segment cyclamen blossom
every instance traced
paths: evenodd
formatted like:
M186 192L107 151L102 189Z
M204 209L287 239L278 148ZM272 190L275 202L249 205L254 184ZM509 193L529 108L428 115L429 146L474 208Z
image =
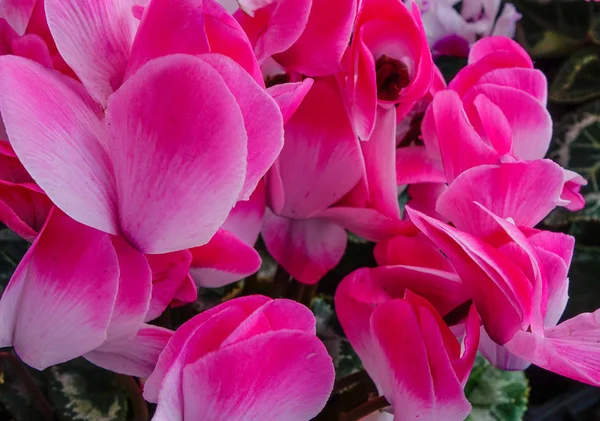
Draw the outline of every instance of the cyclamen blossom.
M161 354L155 369L145 384L144 396L147 400L158 404L153 421L197 420L216 421L248 421L271 420L306 421L317 415L324 406L333 387L334 373L333 363L324 346L315 336L316 321L310 310L298 303L283 299L275 300L262 296L250 296L231 300L204 312L188 321L178 329Z

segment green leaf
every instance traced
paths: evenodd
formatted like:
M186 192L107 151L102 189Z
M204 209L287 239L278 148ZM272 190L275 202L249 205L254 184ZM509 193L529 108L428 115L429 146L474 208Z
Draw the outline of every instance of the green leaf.
M600 13L596 13L593 18L591 26L589 32L589 36L592 41L596 44L600 44Z
M569 289L569 302L562 318L567 319L584 312L592 312L600 307L600 279L597 274L600 273L600 248L588 247L578 247L575 251L571 266L569 273L570 282Z
M579 103L593 99L600 96L600 47L591 47L579 51L574 54L562 65L549 90L549 100L559 103Z
M120 383L118 375L95 366L83 359L83 357L66 363L51 367L45 371L48 381L48 397L60 421L128 421L129 402L126 393Z
M311 303L311 309L315 316L317 323L317 334L325 345L334 362L336 373L336 378L339 379L349 375L362 369L362 365L357 355L344 335L334 310L333 307L333 298L324 296L316 296Z
M17 234L6 228L0 230L0 296L4 286L5 288L16 267L27 250L29 246L28 242L20 238Z
M527 379L522 371L504 371L494 367L482 357L478 355L464 392L474 408L466 421L515 421L522 420L527 407L529 391Z
M446 56L441 56L435 59L435 63L438 67L448 84L460 70L467 65L467 59L462 57Z
M561 55L570 53L576 47L584 44L589 36L588 31L592 24L592 17L600 8L592 2L574 0L568 1L555 1L544 3L537 0L511 0L523 17L519 23L517 34L517 40L526 47L533 57L544 57Z

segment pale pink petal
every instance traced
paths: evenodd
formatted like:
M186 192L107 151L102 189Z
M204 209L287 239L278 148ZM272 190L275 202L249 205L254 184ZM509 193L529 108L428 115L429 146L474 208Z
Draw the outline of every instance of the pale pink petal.
M510 87L505 87L484 83L472 88L464 98L466 103L479 94L484 94L487 98L501 109L505 116L511 129L513 138L513 155L525 160L542 159L547 152L552 135L552 120L545 106L526 92ZM520 104L516 108L515 104Z
M527 52L515 41L505 36L490 36L481 39L472 46L468 58L468 63L471 64L476 62L489 55L501 51L513 54L526 62L529 62L529 66L522 66L533 68L533 64Z
M597 311L593 313L583 313L558 325L554 328L546 329L544 336L534 334L522 331L517 333L513 339L506 344L507 349L514 354L533 363L545 369L576 380L596 386L600 386L600 336L599 315Z
M2 0L0 3L0 18L6 19L6 20L10 25L20 36L24 35L26 29L35 6L37 0Z
M225 56L217 54L208 54L201 57L205 62L213 67L220 75L235 98L243 116L247 137L247 159L246 178L239 200L246 200L255 189L260 179L264 176L279 154L283 146L283 122L281 113L276 102L262 87L257 84L247 72L231 59Z
M564 169L564 178L565 180L562 194L561 195L561 199L570 202L564 206L571 211L577 211L583 209L586 203L584 198L580 191L581 187L587 185L587 180L580 175L570 170Z
M317 80L285 127L285 143L278 161L279 165L278 169L285 195L285 203L279 214L290 217L307 217L325 209L343 197L361 178L364 166L359 143L351 127L339 88L333 78Z
M109 235L80 224L55 209L44 228L17 268L0 301L0 346L13 346L21 359L29 365L40 370L77 357L96 348L104 342L117 295L119 272L117 258Z
M248 200L244 201L238 201L223 224L222 228L234 235L249 246L253 247L257 240L262 227L262 223L266 207L265 203L266 199L266 190L264 182L259 182L257 187Z
M123 337L132 337L138 331L144 320L149 307L153 288L150 268L144 255L129 245L122 237L111 237L113 246L117 255L119 266L119 286L110 324L107 330L107 341Z
M347 241L347 235L344 229L338 225L324 220L314 219L295 220L278 216L267 210L262 235L267 249L273 257L292 277L302 283L313 284L319 281L326 273L337 265L343 256Z
M569 298L568 291L569 284L568 273L568 267L559 256L540 247L534 247L538 258L538 262L544 276L547 288L547 303L543 322L545 327L554 327L560 319L566 307Z
M205 244L223 223L239 196L245 177L246 146L247 138L240 109L220 75L203 60L187 55L171 55L150 61L127 81L110 99L107 110L108 148L116 178L120 224L124 236L142 252L154 254L180 250ZM164 113L165 107L173 112Z
M196 55L211 51L204 26L203 0L151 0L146 6L132 45L126 72L126 78L130 77L146 63L155 58L178 53Z
M187 322L182 325L175 333L161 354L157 363L156 368L145 384L144 393L145 399L151 402L157 402L161 385L165 377L178 360L184 356L184 349L190 339L193 339L194 334L210 319L219 315L234 319L238 323L232 325L232 330L247 316L266 303L272 300L268 297L257 295L252 295L231 300L210 309L204 311ZM242 318L238 319L236 314L227 310L234 308L240 309L242 314ZM229 325L224 325L219 322L217 327L220 327L219 331L222 332ZM231 331L223 332L224 336L219 338L222 342ZM220 341L215 344L209 344L213 347L219 346Z
M369 140L361 143L366 170L365 174L369 193L369 207L374 209L386 216L392 218L400 218L400 213L398 202L398 193L396 179L396 160L394 154L396 147L395 143L396 123L396 114L394 108L386 110L379 106L375 127Z
M498 17L496 21L492 35L497 36L502 36L510 38L513 38L515 34L517 22L521 19L522 15L518 12L514 5L510 3L505 3L501 13Z
M446 178L441 161L431 158L427 152L426 148L422 146L409 146L396 148L396 181L397 185L404 185L418 183L446 183Z
M190 249L192 256L190 272L197 285L210 288L220 287L238 280L257 272L261 264L261 259L258 253L252 246L247 244L228 231L220 229L206 245Z
M148 377L154 369L158 360L160 354L173 334L172 330L150 325L143 325L134 337L122 337L107 341L94 350L84 355L85 358L94 364L108 370L129 376L142 377Z
M449 259L472 297L475 304L490 335L495 342L502 344L511 339L518 330L529 325L532 295L532 287L529 280L517 266L501 253L479 239L447 225L407 207L407 211L413 223L439 247Z
M461 174L438 199L436 210L461 230L483 236L490 231L490 227L485 225L488 220L477 217L479 210L475 208L473 202L477 202L501 218L512 218L517 226L533 227L543 219L556 205L562 191L562 169L551 160L539 160L530 162L509 163L498 165L486 165L470 169Z
M95 0L45 0L45 7L48 23L58 50L67 63L74 71L96 101L105 106L108 98L122 83L135 30L135 20L132 13L132 4L130 0L108 0L99 2Z
M284 123L288 121L298 108L305 97L313 85L313 79L308 78L300 82L280 84L268 88L267 91L278 104L282 114Z
M483 326L481 326L481 334L479 346L479 352L494 366L503 370L508 370L512 371L517 370L524 370L532 364L528 361L518 357L513 354L503 345L496 344L488 335Z
M512 151L513 133L509 122L500 107L495 104L485 95L480 94L474 97L472 103L465 103L465 109L471 122L474 126L481 137L489 142L499 155L510 154Z
M311 77L328 75L333 74L341 70L340 62L349 42L356 14L357 5L355 0L313 0L308 21L303 33L291 48L282 53L275 55L275 59L285 67ZM315 45L320 46L315 49Z
M109 160L99 141L106 136L101 121L76 92L62 82L58 74L46 69L31 61L13 56L2 56L0 60L0 87L3 93L0 99L0 108L11 144L27 171L58 207L77 221L112 234L119 232L116 217L116 198Z
M171 304L178 292L186 283L192 259L191 253L187 250L183 250L164 254L152 255L146 256L151 271L152 279L152 295L148 310L143 321L149 321L158 317Z
M334 376L333 364L323 344L313 335L297 331L284 330L256 336L252 338L221 349L202 358L186 367L183 372L184 419L200 418L206 421L234 420L255 421L268 420L305 421L317 415L325 405L333 386Z

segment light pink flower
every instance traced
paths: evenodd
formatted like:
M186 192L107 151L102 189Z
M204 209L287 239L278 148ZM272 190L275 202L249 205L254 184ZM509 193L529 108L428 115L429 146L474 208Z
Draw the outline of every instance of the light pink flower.
M356 134L362 139L369 139L374 129L378 105L387 108L396 107L398 119L404 118L416 102L425 96L432 82L433 72L433 64L417 6L412 4L412 11L401 2L394 0L367 0L362 2L351 43L347 65L346 88L349 99L352 122Z
M450 55L466 57L471 46L480 38L491 36L502 36L511 38L515 36L516 24L521 16L511 3L505 3L499 16L501 0L470 0L462 1L459 12L455 8L459 2L455 0L424 0L418 2L423 18L423 22L429 43L434 55Z
M380 392L392 406L396 421L419 419L428 420L462 420L469 414L471 407L464 394L463 389L473 364L479 339L479 318L473 305L467 308L464 326L466 333L461 342L457 339L440 315L448 313L457 306L464 304L465 298L460 281L454 273L426 267L400 265L360 269L347 276L338 287L335 298L336 311L345 333Z
M250 296L232 300L204 312L185 323L175 333L160 356L157 366L145 385L144 396L147 400L158 404L153 421L195 420L218 421L245 420L249 421L272 420L305 421L317 415L324 406L333 387L334 370L331 358L315 334L315 318L307 308L298 303L287 300L274 300L261 296Z
M159 354L173 332L143 323L153 318L150 308L153 297L152 273L145 257L119 237L115 237L78 223L55 208L51 213L44 228L20 263L3 294L0 303L0 346L13 346L20 358L30 366L40 369L81 356L102 367L122 373L137 376L148 376L153 369Z

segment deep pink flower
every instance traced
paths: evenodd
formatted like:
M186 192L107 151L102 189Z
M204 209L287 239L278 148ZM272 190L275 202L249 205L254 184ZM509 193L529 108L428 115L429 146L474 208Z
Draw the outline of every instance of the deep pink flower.
M446 217L455 227L448 225L409 208L410 218L424 234L437 244L453 265L482 317L483 326L481 351L495 364L505 369L524 369L530 362L557 373L594 385L600 385L600 349L597 338L600 332L596 313L585 313L556 326L568 300L568 272L574 245L574 238L563 234L536 230L531 227L547 215L561 195L563 183L563 171L559 166L548 160L537 161L471 168L460 175L438 201L437 211Z
M469 414L471 407L464 394L463 389L475 358L479 337L479 318L473 305L467 309L462 343L457 339L441 316L464 303L465 298L460 281L454 273L424 267L397 265L360 269L347 276L338 287L335 298L336 310L341 324L348 338L380 392L391 404L395 414L393 420L462 420Z
M417 7L413 3L410 10L401 1L391 0L367 0L362 2L355 27L349 53L347 74L345 82L350 104L350 109L354 130L361 139L369 139L374 129L378 105L387 108L396 107L398 119L404 118L416 102L425 96L432 82L433 72L433 63Z
M275 420L304 421L317 415L324 406L333 387L334 370L331 358L315 334L315 319L311 312L301 304L287 300L274 300L261 296L249 296L232 300L204 312L185 323L175 333L160 356L157 366L145 385L144 396L147 400L158 404L153 421L203 420L207 421L252 420Z
M138 376L148 376L156 363L159 354L171 335L171 331L143 323L155 317L149 312L153 295L152 274L146 258L119 237L115 237L78 223L54 208L42 231L20 263L3 294L0 303L0 346L13 346L20 358L29 365L40 370L82 355L95 364L120 373Z

